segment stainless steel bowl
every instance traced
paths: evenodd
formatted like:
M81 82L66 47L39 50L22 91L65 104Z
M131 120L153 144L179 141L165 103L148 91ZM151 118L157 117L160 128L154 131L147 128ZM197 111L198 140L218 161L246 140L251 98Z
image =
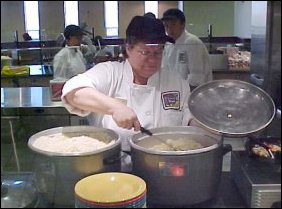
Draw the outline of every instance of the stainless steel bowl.
M67 127L58 127L39 132L31 137L28 142L29 148L35 152L34 162L35 182L38 191L45 200L58 207L74 207L74 185L81 179L90 175L99 173L120 171L121 167L120 153L121 149L121 137L113 131L109 129L93 127L94 126L71 126ZM114 143L108 146L89 152L69 153L60 153L41 150L33 146L33 142L41 136L46 136L57 133L63 133L70 136L77 136L86 135L98 139L107 143L114 141Z
M236 137L240 137L260 131L269 125L275 116L275 106L273 101L269 95L266 92L254 85L249 83L237 80L216 80L207 83L196 88L191 94L188 101L189 109L196 120L205 128L212 132L222 134L226 136Z
M101 128L90 126L68 126L64 127L60 127L48 129L35 134L31 136L28 142L28 144L29 148L38 153L40 153L47 156L56 156L56 157L60 156L65 157L70 156L68 157L81 156L86 156L95 154L103 152L103 151L111 149L121 143L121 140L118 135L113 131L109 129ZM47 151L38 148L33 145L34 141L36 141L39 137L44 136L53 135L51 134L56 134L58 133L62 133L67 136L72 137L82 136L85 135L90 137L95 138L107 144L111 142L112 141L116 141L112 145L97 149L93 151L84 152L66 153L62 153Z

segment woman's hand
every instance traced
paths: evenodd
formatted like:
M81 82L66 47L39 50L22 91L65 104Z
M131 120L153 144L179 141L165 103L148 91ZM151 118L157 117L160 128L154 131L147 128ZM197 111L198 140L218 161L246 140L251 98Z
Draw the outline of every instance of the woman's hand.
M122 105L119 105L113 110L112 117L118 126L127 129L131 130L130 129L134 128L135 131L139 131L141 126L136 114L133 110L125 105L121 104Z
M93 88L87 87L78 88L68 93L65 97L66 101L74 107L86 111L103 114L111 115L116 124L121 128L130 129L134 128L135 131L139 131L141 127L140 123L134 110L130 108L115 98L112 98L104 94Z

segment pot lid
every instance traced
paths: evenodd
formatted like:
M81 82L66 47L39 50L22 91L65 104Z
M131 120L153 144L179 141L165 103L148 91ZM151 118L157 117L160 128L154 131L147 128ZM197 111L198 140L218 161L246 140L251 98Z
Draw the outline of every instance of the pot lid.
M273 101L269 95L266 92L254 85L249 83L237 80L215 80L202 85L192 91L188 101L189 108L191 113L197 121L205 128L212 132L234 137L240 137L245 136L251 133L254 133L263 129L271 123L275 115L275 106Z
M20 176L11 175L10 178L6 178L2 176L1 177L1 208L16 208L31 207L35 205L38 199L37 192L34 186L31 182L28 182L25 178L21 178Z

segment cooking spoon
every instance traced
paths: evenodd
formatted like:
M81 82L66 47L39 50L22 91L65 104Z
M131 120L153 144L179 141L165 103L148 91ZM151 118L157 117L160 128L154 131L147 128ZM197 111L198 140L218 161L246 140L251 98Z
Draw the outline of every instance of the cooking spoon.
M153 134L152 132L147 129L146 129L143 127L141 127L140 130L141 132L150 136L156 139L162 143L167 145L169 147L175 151L179 150L176 148L171 144L167 143L165 140L154 135Z

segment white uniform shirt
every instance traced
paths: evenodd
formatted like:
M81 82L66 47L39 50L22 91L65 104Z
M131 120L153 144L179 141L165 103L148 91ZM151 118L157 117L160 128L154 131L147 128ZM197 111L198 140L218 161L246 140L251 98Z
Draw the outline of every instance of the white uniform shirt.
M81 116L88 116L91 120L91 125L107 128L114 130L123 138L122 149L125 150L129 150L128 140L135 133L133 129L129 130L118 127L110 115L106 115L96 114L85 111L75 108L66 102L64 96L69 92L79 87L91 87L96 89L108 96L122 100L135 111L142 126L146 128L153 128L165 126L176 126L187 125L191 117L188 108L188 98L190 94L190 89L187 81L183 80L179 76L164 70L159 71L149 78L147 85L138 85L133 83L133 72L130 64L127 60L121 63L117 62L106 62L98 64L86 72L71 79L64 85L62 97L62 102L69 112Z
M65 81L78 74L86 71L86 64L82 54L78 47L64 47L56 54L53 61L54 77L53 81Z
M192 34L185 31L181 35L176 41L175 44L167 44L164 51L163 55L162 64L162 68L167 69L174 72L179 72L183 79L187 79L188 77L189 84L193 86L198 86L212 80L212 70L209 59L209 54L204 44L199 38Z

